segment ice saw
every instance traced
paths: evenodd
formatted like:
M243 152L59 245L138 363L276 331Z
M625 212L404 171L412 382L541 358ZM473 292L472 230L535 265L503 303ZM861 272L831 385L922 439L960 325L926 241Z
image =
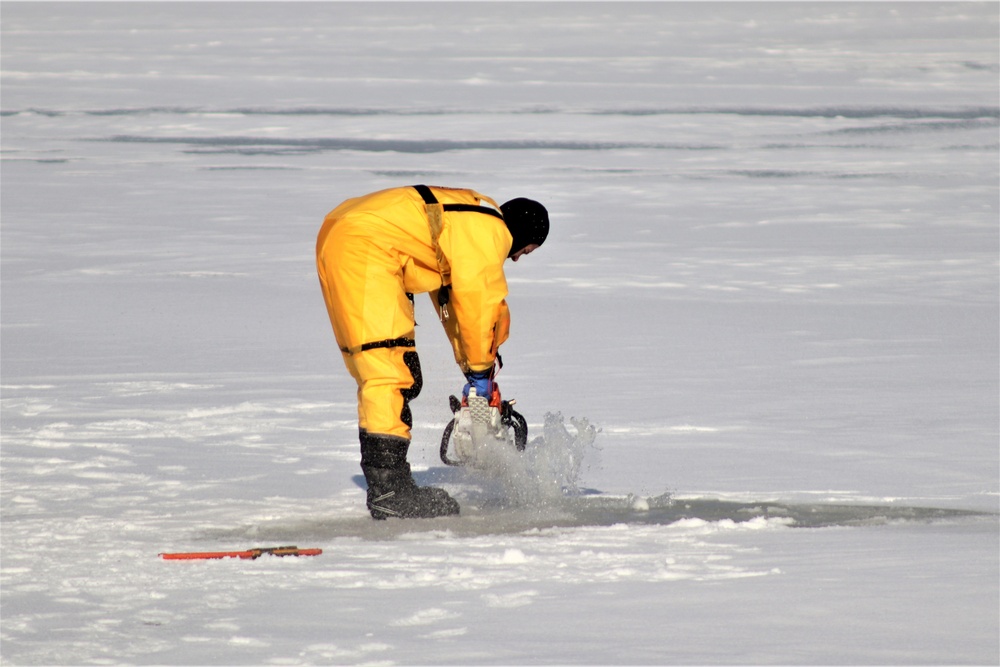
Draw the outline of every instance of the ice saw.
M440 458L446 465L477 467L477 463L483 461L483 455L499 447L513 447L520 452L526 448L528 428L524 417L513 409L514 400L501 400L498 405L493 405L487 396L478 396L473 386L464 400L460 400L455 396L449 396L450 407L454 416L443 432L440 449Z

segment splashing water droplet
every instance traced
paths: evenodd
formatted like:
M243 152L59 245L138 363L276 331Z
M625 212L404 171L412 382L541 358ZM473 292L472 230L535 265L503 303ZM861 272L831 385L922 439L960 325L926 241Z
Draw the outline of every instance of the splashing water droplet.
M546 505L579 493L577 483L587 450L597 450L593 446L599 429L589 423L586 418L569 418L573 432L567 428L563 416L559 412L545 415L542 435L532 438L522 453L511 447L492 448L480 454L476 467L467 469L467 473L482 489L484 504L506 507L520 507Z

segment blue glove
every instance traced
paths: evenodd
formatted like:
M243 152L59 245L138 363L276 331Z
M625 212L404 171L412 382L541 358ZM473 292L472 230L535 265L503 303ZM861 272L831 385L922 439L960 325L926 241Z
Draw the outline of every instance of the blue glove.
M492 369L488 369L480 372L471 372L466 375L467 383L463 390L463 399L467 398L470 392L470 388L475 387L477 396L487 398L488 400L492 398L494 384L491 378Z

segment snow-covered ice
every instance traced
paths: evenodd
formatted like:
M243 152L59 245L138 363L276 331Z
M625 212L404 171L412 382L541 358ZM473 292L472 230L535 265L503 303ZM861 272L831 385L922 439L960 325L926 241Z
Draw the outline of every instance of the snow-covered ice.
M0 655L4 664L996 664L1000 658L1000 339L999 32L997 3L2 3L2 375ZM312 263L315 237L324 214L348 196L419 182L474 188L498 199L527 195L549 205L554 229L544 249L508 269L513 326L500 383L539 438L531 467L495 481L441 465L437 446L462 380L428 302L417 299L424 390L416 402L412 458L418 479L445 485L466 505L459 520L376 523L367 519L359 477L354 389L334 343ZM159 552L278 545L322 547L321 557L165 562ZM834 505L887 508L881 519L821 512ZM810 508L830 520L803 522Z

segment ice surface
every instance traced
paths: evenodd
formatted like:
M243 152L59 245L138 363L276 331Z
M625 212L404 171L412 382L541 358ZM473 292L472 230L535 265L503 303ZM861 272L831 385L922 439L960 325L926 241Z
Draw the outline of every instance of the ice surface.
M1000 658L1000 544L996 517L1000 474L998 15L996 3L273 3L2 3L2 227L2 376L0 650L4 664L996 664ZM420 182L473 188L501 200L525 195L547 203L554 223L545 248L508 270L513 325L500 384L547 446L546 413L600 429L572 458L539 446L519 475L490 482L439 463L437 446L462 378L425 298L416 303L425 388L414 404L413 462L419 482L443 484L466 502L464 517L412 525L368 520L359 487L355 387L341 365L314 274L313 249L321 218L342 199L386 187ZM162 562L159 552L276 545L323 547L323 556L195 563ZM935 509L994 513L986 516L945 515Z

